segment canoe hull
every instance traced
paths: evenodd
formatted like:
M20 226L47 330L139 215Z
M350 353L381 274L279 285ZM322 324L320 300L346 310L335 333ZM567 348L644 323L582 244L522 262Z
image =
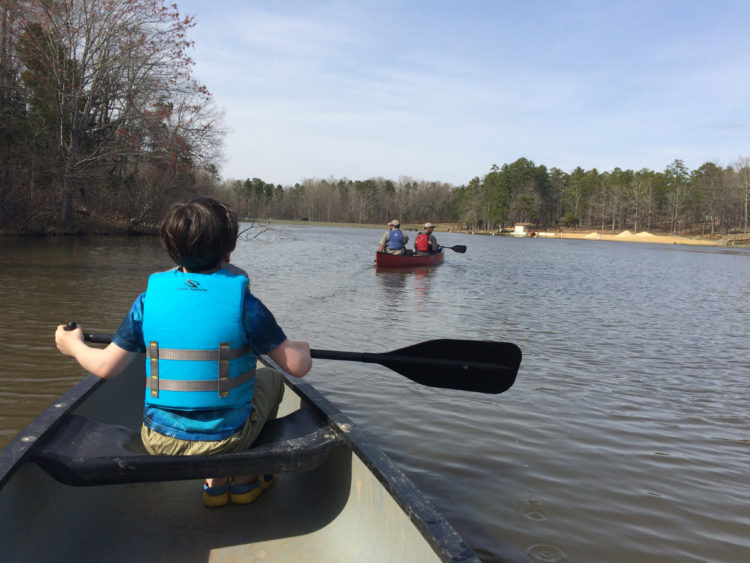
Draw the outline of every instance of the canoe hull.
M375 259L376 266L386 268L402 268L415 267L432 266L440 264L444 261L444 252L434 254L419 256L421 255L394 255L383 252L377 252Z
M71 415L80 415L107 424L139 429L145 377L141 361L126 372L104 383L89 375L43 413L0 453L0 552L5 560L100 560L113 561L158 560L200 561L215 560L339 560L479 561L468 545L381 450L311 385L285 375L286 390L279 417L306 407L325 414L327 433L336 434L333 447L322 463L310 470L278 473L274 485L251 505L207 509L200 501L200 479L123 483L94 486L66 486L50 476L34 459Z

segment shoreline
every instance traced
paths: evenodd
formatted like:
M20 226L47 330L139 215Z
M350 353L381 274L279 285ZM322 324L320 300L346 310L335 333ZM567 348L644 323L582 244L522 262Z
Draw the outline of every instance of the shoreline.
M633 233L627 229L618 233L601 233L597 231L556 231L539 231L536 238L547 239L601 240L605 241L683 245L750 248L750 234L717 235L713 237L683 236L668 234L655 234L645 231ZM369 224L335 223L309 221L275 220L270 224L285 224L360 228L385 229L385 226ZM513 234L502 234L492 231L473 231L456 228L454 224L445 224L435 223L435 233L446 232L488 236L501 236L515 238ZM420 231L422 225L402 224L402 229L408 231ZM517 238L530 238L526 236Z
M736 248L750 248L750 233L739 233L727 235L692 235L681 236L668 233L653 233L642 231L635 233L625 230L618 233L608 232L568 230L557 230L553 231L539 231L534 238L547 239L599 240L619 242L650 243L681 245L708 246ZM19 238L53 236L150 236L158 234L158 229L152 226L143 226L138 229L109 229L86 232L70 232L64 233L51 231L44 233L25 234L0 232L0 238ZM279 225L320 226L378 229L387 230L387 226L374 224L340 223L318 221L257 219L242 217L239 222L258 226ZM477 230L473 231L459 228L453 223L435 223L435 233L458 233L485 236L500 236L514 238L531 238L527 236L518 236L511 233L501 234L497 231ZM404 223L401 228L406 231L422 231L422 225Z

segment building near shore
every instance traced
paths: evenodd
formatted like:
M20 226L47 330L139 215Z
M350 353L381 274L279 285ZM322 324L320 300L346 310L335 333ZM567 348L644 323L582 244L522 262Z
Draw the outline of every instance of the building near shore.
M531 230L532 224L530 223L515 223L514 230L511 234L514 236L525 237L529 236Z

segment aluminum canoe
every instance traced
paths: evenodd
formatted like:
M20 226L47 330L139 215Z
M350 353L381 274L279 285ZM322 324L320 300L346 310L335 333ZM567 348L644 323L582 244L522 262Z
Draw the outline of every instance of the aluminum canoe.
M346 561L480 561L469 545L378 446L311 385L284 374L286 389L278 420L268 423L253 448L247 452L217 456L150 456L143 451L139 438L145 377L143 362L136 360L126 372L106 382L89 374L41 414L0 452L0 558L9 561ZM200 502L202 477L233 474L274 473L277 481L252 504L207 508Z

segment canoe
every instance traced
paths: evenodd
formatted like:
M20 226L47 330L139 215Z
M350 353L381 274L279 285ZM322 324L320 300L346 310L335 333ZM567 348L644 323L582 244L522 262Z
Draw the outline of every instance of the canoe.
M213 456L149 456L143 449L139 436L145 376L143 361L137 361L115 379L104 381L89 374L34 420L0 454L0 552L3 560L56 561L225 561L229 560L288 561L480 561L466 542L393 462L359 429L310 384L284 374L286 388L278 419L267 424L253 448L245 452ZM205 476L273 472L277 481L252 504L207 508L201 502L201 482Z
M383 252L376 252L375 262L377 267L394 268L404 267L429 266L440 264L444 261L444 252L426 255L394 255Z

